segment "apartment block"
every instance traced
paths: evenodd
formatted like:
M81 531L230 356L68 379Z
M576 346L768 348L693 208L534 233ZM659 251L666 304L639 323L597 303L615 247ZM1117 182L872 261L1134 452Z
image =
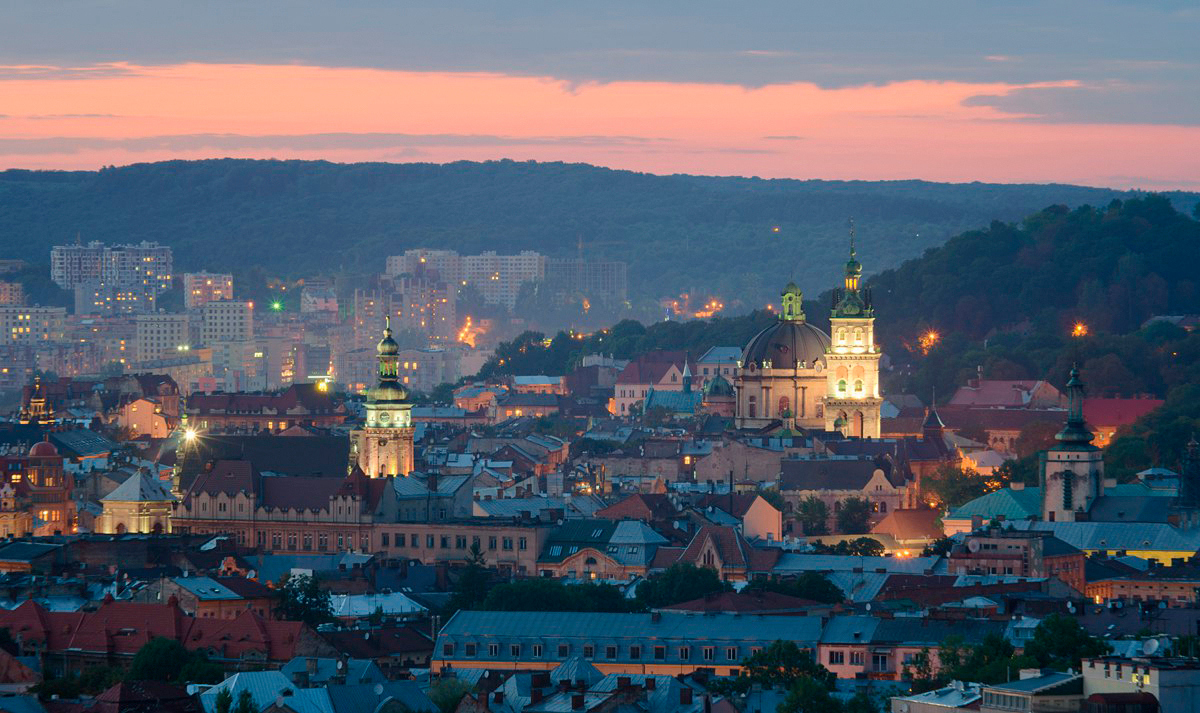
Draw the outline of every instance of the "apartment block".
M69 245L55 246L51 252L51 276L54 282L64 289L73 289L82 285L101 283L117 287L131 287L137 285L152 287L158 291L169 289L171 285L173 264L172 252L169 247L146 241L133 245L107 246L97 240L84 245Z
M7 306L20 306L25 304L25 296L22 284L14 282L0 281L0 305Z
M233 279L231 274L219 273L198 272L183 274L183 284L185 307L190 310L197 309L210 302L233 300Z
M60 339L63 335L66 318L66 309L61 307L0 306L0 344L29 344Z
M201 309L202 315L200 339L203 344L210 345L221 342L244 342L252 339L254 334L253 302L241 300L230 300L206 303Z
M135 359L140 362L172 357L190 349L189 336L189 317L185 314L175 314L158 313L138 315L135 319L136 328L135 347Z

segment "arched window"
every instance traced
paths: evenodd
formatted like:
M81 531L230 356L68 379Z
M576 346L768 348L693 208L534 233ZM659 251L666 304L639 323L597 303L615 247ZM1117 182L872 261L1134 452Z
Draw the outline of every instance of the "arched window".
M782 417L790 411L789 407L790 405L789 398L786 396L781 396L778 401L778 414Z
M854 331L854 340L856 344L862 344L864 336L862 328L856 328Z
M757 397L751 394L748 398L748 407L749 417L753 418L757 417Z
M854 435L860 438L865 437L865 430L864 426L865 422L864 414L860 411L856 411L854 418Z
M840 395L845 395L847 387L847 383L843 378L837 382L837 390Z
M863 384L862 380L856 380L854 384L854 389L856 394L861 395L863 391Z
M843 328L839 328L837 331L837 341L840 343L845 343L846 339L846 330Z
M846 366L838 366L836 373L836 377L839 379L847 379L850 373Z

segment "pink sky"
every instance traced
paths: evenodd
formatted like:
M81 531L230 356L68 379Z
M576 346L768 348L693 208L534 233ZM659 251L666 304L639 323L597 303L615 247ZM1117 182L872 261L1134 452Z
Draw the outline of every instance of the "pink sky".
M1200 189L1200 150L1200 127L1160 124L1055 123L1005 112L969 99L1077 85L1073 82L1030 84L909 81L830 90L807 83L775 84L753 89L731 84L633 82L571 84L557 79L476 73L423 72L285 65L187 64L164 66L117 64L80 68L0 66L0 167L83 168L176 158L240 157L322 159L340 161L562 160L653 172L839 179L924 179L940 181L1062 182L1119 187Z

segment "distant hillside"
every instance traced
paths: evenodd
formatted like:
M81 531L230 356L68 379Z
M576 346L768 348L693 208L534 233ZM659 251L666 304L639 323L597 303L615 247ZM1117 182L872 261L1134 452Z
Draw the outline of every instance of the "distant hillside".
M634 299L654 298L684 290L723 297L730 308L761 306L791 276L812 295L833 285L846 249L847 217L856 218L861 256L869 272L893 267L956 234L996 220L1015 220L1052 204L1101 206L1130 193L1066 185L939 184L916 181L846 182L652 175L563 163L343 164L295 161L209 160L135 165L92 172L0 171L0 256L45 261L51 245L81 238L117 242L156 240L175 247L179 271L203 268L241 270L254 263L273 275L292 277L339 270L350 272L382 271L384 257L412 247L449 247L463 252L537 250L551 255L572 256L581 238L586 256L628 260ZM1200 195L1177 193L1169 199L1188 212Z

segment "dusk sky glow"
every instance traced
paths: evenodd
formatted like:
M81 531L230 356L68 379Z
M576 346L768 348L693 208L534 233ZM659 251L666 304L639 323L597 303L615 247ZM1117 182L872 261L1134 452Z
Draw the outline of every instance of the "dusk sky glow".
M71 3L53 18L28 6L0 29L0 167L71 169L176 158L234 157L323 159L341 161L563 160L660 173L730 174L804 178L1077 183L1118 187L1200 189L1200 9L1185 3L1063 3L1043 13L1037 3L963 4L939 19L936 3L914 3L909 15L774 4L757 7L721 31L722 10L699 18L617 2L597 17L552 5L525 3L509 14L458 4L418 11L370 1L344 8L300 1L292 12L271 1L246 10L226 3L165 13L139 1ZM1065 38L1067 30L1090 39Z

